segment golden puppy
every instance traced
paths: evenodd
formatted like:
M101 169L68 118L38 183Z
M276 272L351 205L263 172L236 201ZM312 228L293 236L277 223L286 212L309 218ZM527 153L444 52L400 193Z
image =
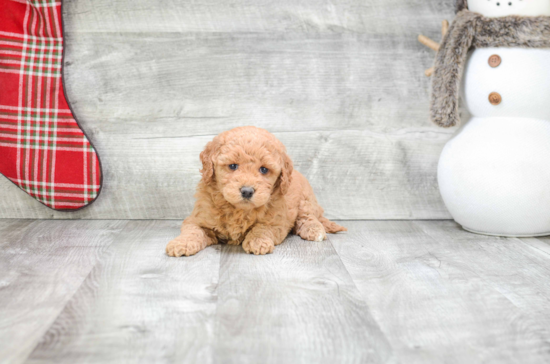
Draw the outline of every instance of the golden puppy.
M246 253L265 254L273 252L275 246L281 244L291 230L305 240L320 241L326 239L326 233L332 233L348 230L323 217L323 210L318 204L312 188L303 175L293 169L293 165L282 143L266 130L254 127L240 127L222 133L209 142L200 156L203 168L201 172L202 178L197 188L196 201L193 212L182 224L180 236L170 242L166 248L167 255L175 257L193 255L210 245L221 243L233 245L242 245Z

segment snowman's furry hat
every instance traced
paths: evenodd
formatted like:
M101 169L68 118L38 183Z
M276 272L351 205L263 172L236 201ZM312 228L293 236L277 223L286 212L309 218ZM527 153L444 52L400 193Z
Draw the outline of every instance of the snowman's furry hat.
M468 9L468 0L455 0L455 8L457 13L465 9Z

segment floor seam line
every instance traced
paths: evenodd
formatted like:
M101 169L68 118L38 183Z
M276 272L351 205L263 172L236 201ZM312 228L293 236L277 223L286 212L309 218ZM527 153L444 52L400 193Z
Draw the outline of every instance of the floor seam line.
M32 349L22 362L23 363L27 363L29 359L40 344L42 340L52 327L71 302L75 296L80 290L82 286L86 281L91 274L98 265L102 258L111 248L116 242L116 238L128 224L126 220L126 224L117 232L113 238L113 242L107 246L104 253L98 258L96 263L91 267L89 271L71 295L52 321ZM108 220L111 221L125 221L123 220Z

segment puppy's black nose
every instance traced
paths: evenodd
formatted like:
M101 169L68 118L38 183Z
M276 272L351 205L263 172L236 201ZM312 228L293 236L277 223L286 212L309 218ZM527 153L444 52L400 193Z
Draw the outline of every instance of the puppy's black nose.
M250 199L253 195L255 191L254 188L250 187L242 187L240 191L241 191L241 193L242 197L246 199Z

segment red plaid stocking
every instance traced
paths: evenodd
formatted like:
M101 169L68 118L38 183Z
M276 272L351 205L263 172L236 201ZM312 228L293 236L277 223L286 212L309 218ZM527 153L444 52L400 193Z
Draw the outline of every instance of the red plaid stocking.
M60 0L0 0L0 172L24 191L48 207L59 210L75 210L86 206L97 198L101 187L102 177L99 160L95 150L77 123L65 97L62 76L63 54L63 36Z

